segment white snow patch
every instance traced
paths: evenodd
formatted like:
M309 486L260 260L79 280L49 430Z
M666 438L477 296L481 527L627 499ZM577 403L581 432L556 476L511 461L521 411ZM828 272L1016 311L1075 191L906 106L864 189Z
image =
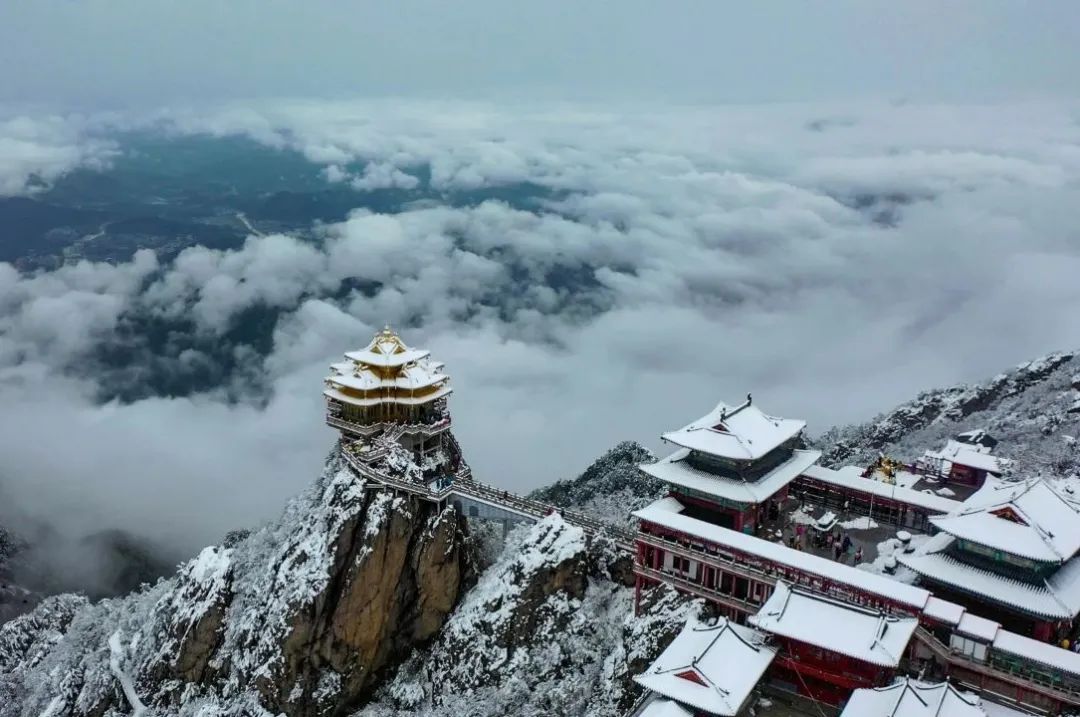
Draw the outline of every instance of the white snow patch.
M136 693L133 678L122 668L125 651L121 642L121 634L118 630L113 632L108 641L110 652L109 664L112 672L118 681L125 696L133 711L131 717L142 717L147 709Z
M840 527L851 530L868 530L878 527L877 523L869 517L861 517L849 520L840 522Z

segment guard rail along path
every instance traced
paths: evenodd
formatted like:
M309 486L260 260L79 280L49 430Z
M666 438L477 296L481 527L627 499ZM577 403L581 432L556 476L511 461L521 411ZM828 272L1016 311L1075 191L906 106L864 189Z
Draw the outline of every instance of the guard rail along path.
M636 534L632 531L600 521L577 511L567 510L551 504L527 498L475 480L467 466L463 466L450 480L437 481L427 484L419 483L378 470L342 445L340 452L345 461L359 476L391 489L398 490L429 500L439 502L451 502L457 497L488 504L531 521L537 521L554 512L558 512L566 522L581 528L591 537L600 534L610 537L619 549L632 553ZM370 454L365 456L368 460L382 456Z

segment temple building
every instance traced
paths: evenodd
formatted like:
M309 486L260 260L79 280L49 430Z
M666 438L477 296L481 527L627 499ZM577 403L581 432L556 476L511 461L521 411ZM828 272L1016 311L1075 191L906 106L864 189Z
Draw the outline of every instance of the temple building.
M839 717L988 717L988 712L984 709L978 696L959 690L949 682L927 683L908 678L904 678L886 687L856 689ZM995 705L995 715L1013 715L1020 717L1023 713Z
M1010 461L992 454L993 448L997 445L997 441L981 430L962 433L947 441L944 447L937 451L927 451L917 462L917 469L922 472L937 476L957 485L981 487L988 477L1001 477L1009 466Z
M351 462L369 478L380 479L379 461L395 460L401 450L421 472L412 479L419 481L433 479L446 480L465 468L456 442L450 432L451 420L446 400L452 391L442 363L432 360L428 351L409 347L388 327L374 336L366 347L345 354L345 361L330 365L331 374L325 378L324 394L327 404L327 424L341 431L343 445Z
M662 434L663 440L678 447L676 451L658 462L640 466L643 471L668 484L689 515L735 530L752 533L758 523L768 516L770 505L776 506L786 498L788 484L818 460L820 452L800 449L804 421L773 417L762 412L748 395L746 401L734 406L721 402L708 414L680 429Z
M775 648L767 646L763 635L749 628L740 626L722 618L712 625L690 620L675 639L644 673L635 677L635 681L650 691L647 697L633 713L634 717L695 717L699 715L734 717L749 714L752 692L777 654Z
M991 479L956 510L929 520L938 533L913 554L901 556L900 562L920 575L920 583L934 591L935 595L957 602L1013 631L1050 642L1073 636L1080 604L1080 507L1042 479L1014 483Z
M778 581L770 598L747 622L762 632L772 635L778 648L777 656L770 670L772 684L791 692L833 705L842 704L854 689L887 685L896 677L918 623L916 617L900 617L830 598Z

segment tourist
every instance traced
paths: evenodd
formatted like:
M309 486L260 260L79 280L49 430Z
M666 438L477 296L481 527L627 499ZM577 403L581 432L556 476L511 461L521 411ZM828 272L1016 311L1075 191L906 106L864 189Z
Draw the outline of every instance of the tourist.
M834 558L836 561L840 561L842 552L841 544L837 541L834 545Z
M833 546L834 542L832 532L826 534L826 544L827 548L831 550Z
M852 542L849 534L845 533L843 537L842 546L842 552L846 555L850 550L852 546Z
M863 558L863 549L860 545L855 552L853 564L857 565L862 562Z

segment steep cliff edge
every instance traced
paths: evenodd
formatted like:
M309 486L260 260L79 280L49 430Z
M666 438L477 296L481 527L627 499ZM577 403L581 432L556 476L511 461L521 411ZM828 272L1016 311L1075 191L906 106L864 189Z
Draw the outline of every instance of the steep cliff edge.
M452 510L439 511L434 505L380 491L370 491L333 456L313 487L289 504L280 521L231 544L209 548L181 567L177 575L137 594L92 604L73 596L52 597L33 611L0 627L0 715L99 716L111 714L283 714L300 717L343 713L360 704L413 648L433 638L455 605L469 574L464 535Z
M688 616L702 607L666 588L654 592L643 615L634 617L633 590L610 580L606 546L588 541L582 530L566 523L555 513L535 525L518 527L511 535L501 556L468 592L430 647L416 651L378 695L378 699L356 717L384 717L466 715L477 717L572 715L616 717L625 713L641 693L631 678L671 639Z

